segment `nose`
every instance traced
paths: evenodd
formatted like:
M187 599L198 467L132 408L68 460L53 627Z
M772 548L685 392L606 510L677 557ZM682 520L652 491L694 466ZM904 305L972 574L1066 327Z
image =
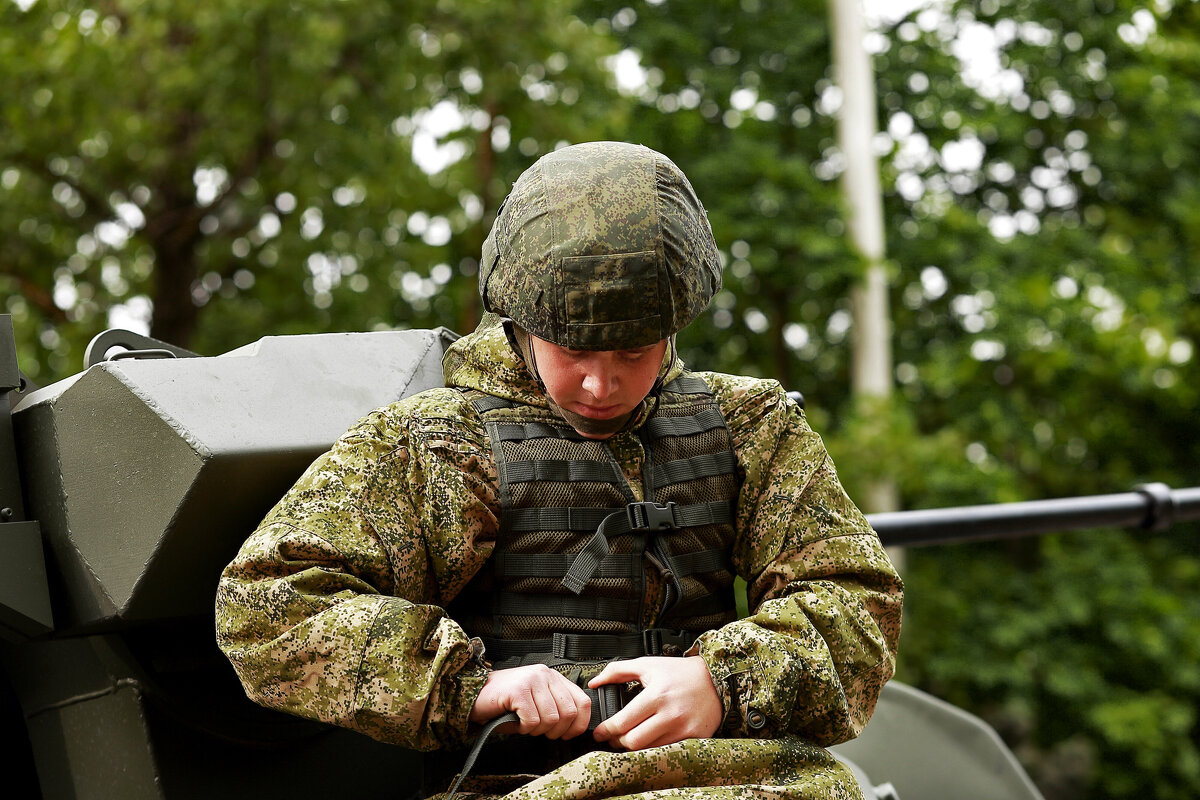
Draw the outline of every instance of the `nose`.
M612 366L597 360L587 365L582 383L583 388L598 401L602 402L612 396L617 388L617 372Z

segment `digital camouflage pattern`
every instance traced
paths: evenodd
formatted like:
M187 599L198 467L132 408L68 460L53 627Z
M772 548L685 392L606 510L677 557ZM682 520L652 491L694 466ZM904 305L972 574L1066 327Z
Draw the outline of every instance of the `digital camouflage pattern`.
M372 412L343 436L271 511L223 574L217 599L217 637L252 699L270 707L348 727L384 741L422 750L465 747L479 730L467 717L488 673L487 654L443 610L487 561L495 541L500 506L493 457L478 416L456 389L437 389ZM729 426L742 476L732 563L747 583L752 616L702 635L692 650L704 657L727 713L718 737L632 753L599 752L579 759L519 790L513 797L678 796L664 787L683 777L718 797L855 797L852 779L819 746L854 738L870 718L879 690L892 674L901 616L902 585L869 525L842 490L829 457L801 411L774 382L702 372ZM544 408L544 397L492 318L453 346L445 361L447 382ZM636 488L641 468L641 445L632 429L607 440L614 456Z
M542 777L517 776L468 780L475 790L460 790L454 797L466 800L608 800L688 800L699 797L708 800L760 800L764 797L791 798L820 798L824 800L863 800L860 788L841 763L823 748L791 736L778 739L693 739L635 754L596 751L581 757ZM445 800L445 793L435 797Z
M535 336L562 346L587 350L631 349L653 344L677 332L698 316L721 286L720 258L705 211L682 171L666 157L643 146L612 142L596 142L565 147L541 158L519 177L501 208L483 247L480 284L485 309L510 317Z

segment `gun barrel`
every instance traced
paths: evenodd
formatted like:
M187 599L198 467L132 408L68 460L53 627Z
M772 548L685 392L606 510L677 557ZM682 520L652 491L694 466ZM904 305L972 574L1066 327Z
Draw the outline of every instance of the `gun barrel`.
M1132 492L1034 501L871 514L867 517L886 546L908 546L1003 539L1080 529L1103 527L1136 527L1161 530L1175 523L1200 519L1200 487L1173 489L1158 483L1143 486Z

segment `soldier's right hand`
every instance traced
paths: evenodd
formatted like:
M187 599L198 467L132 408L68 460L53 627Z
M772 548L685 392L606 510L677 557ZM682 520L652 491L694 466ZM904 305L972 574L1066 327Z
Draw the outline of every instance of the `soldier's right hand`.
M517 712L520 723L500 727L501 732L516 732L529 735L541 735L551 739L570 739L586 731L591 713L591 701L584 691L560 673L543 665L529 665L507 669L496 670L490 673L469 715L470 721L483 724L509 711Z

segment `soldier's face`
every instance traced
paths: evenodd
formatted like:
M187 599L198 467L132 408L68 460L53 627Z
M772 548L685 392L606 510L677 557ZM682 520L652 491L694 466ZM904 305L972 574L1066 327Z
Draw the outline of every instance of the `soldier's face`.
M551 398L560 407L585 417L598 420L614 419L630 413L639 405L654 385L667 348L667 340L635 350L605 351L574 350L531 336L530 340L539 373ZM590 438L607 438L600 436L579 432Z

